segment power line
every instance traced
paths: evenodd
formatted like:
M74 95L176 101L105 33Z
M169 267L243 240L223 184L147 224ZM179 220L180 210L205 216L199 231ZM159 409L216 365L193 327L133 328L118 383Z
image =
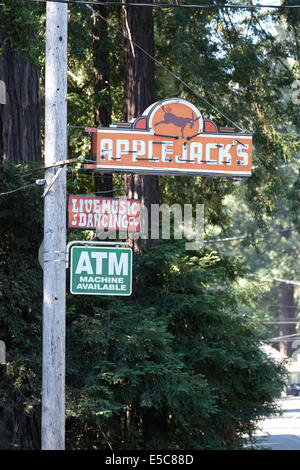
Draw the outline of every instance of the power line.
M93 194L101 194L114 192L121 191L125 191L126 188L114 188L116 189L102 191L94 192L90 193Z
M125 7L129 6L171 8L176 8L180 7L185 8L242 8L249 8L253 9L258 8L293 8L300 7L300 5L269 5L265 6L260 4L256 5L241 5L229 4L225 5L219 4L187 4L153 3L128 3L108 1L109 2L100 1L70 0L27 0L30 1L37 2L41 1L45 3L50 2L54 2L68 4L82 4L87 6L92 11L94 15L99 17L108 24L108 20L99 13L94 10L91 5L112 6L118 6ZM174 78L181 83L208 106L215 111L242 132L244 132L244 130L213 105L204 98L179 77L156 59L138 44L130 38L125 35L121 30L113 26L113 29L122 35L124 39L128 40L136 47Z
M76 158L63 161L64 162L59 162L49 166L43 166L36 168L31 169L30 172L28 172L21 174L22 177L26 177L31 175L39 171L64 165L69 165L72 163L82 163L80 162L87 163L94 163L94 160L90 160L79 157L80 158ZM82 169L84 168L79 168Z
M203 242L208 243L215 243L231 241L240 240L248 238L257 238L272 235L284 233L296 230L296 228L294 227L288 227L290 228L273 231L252 233L250 234L232 237L223 238L206 240Z
M89 169L81 168L74 169L70 168L71 169L67 169L72 172L71 173L72 179L75 175L76 179L77 177L86 178L92 178L107 179L111 178L111 175L108 175L98 174L101 173L101 168L98 168L96 173L91 174L85 173L90 170ZM80 173L81 169L83 172L84 173Z
M226 238L220 239L216 239L204 240L204 243L214 243L230 241L243 239L251 237L260 237L277 234L284 233L290 231L297 230L293 227L289 227L291 228L274 231L267 232L248 235ZM0 193L0 197L2 196L9 195L18 191L24 190L29 187L35 186L37 183L35 182L15 189L11 191ZM269 276L260 279L266 280L270 279L275 281L287 283L300 286L300 282L281 279L275 278ZM98 194L105 193L121 191L125 190L127 188L115 188L115 189L104 191L99 191ZM44 169L59 166L56 164L50 167L39 167L36 171ZM260 277L254 274L248 274L248 276L255 277ZM81 159L77 161L87 161ZM28 177L29 174L23 175ZM79 176L85 176L84 174ZM92 194L97 194L96 192Z
M61 167L65 165L68 165L73 163L82 162L90 162L90 160L86 160L81 158L77 158L75 159L66 160L59 162L57 162L52 165L39 167L34 169L30 172L22 174L20 175L23 177L29 176L39 171L51 168ZM35 182L17 188L13 190L0 193L0 197L12 194L16 192L24 190L30 187L36 186L40 185L36 182Z
M178 76L173 72L167 68L164 64L159 61L138 44L125 34L118 27L112 26L115 31L122 35L124 39L126 39L152 60L170 75L178 81L188 89L196 96L204 102L208 106L242 132L244 132L242 128L234 122L227 116L223 113L220 110L210 103ZM98 12L96 12L89 4L85 5L91 10L94 15L99 17L108 24L108 20ZM96 3L92 2L94 5Z
M279 321L262 321L263 324L273 324L277 325L286 324L299 324L300 322L300 318L299 320L295 320Z
M133 3L111 2L75 0L27 0L30 1L37 2L41 1L45 3L50 2L66 3L81 4L85 5L92 11L93 15L99 17L108 24L108 20L99 13L94 10L91 5L111 6L120 6L124 7L130 6L149 7L171 7L176 8L180 7L187 8L220 8L263 8L300 7L300 5L271 5L267 6L261 5L239 5L229 4L225 5L219 4L180 4L158 3ZM188 89L208 106L242 132L246 132L242 128L216 107L210 103L183 80L154 57L138 44L126 35L119 28L112 26L114 30L120 34L149 58L166 71L170 75L178 81ZM71 126L74 127L81 127L79 126Z
M130 38L125 34L120 29L115 26L111 26L115 31L122 35L123 38L127 40L132 44L150 59L152 60L170 75L178 81L185 87L191 91L195 96L229 122L240 131L244 133L244 130L216 107L210 103L202 96L191 87L183 80L177 75L166 67L164 64L159 61L137 43ZM120 6L124 6L124 4L119 2L92 2L80 0L70 0L70 2L66 0L60 0L61 3L79 3L86 5L87 8L91 10L94 16L101 18L104 22L109 23L107 19L102 15L98 12L93 9L91 5L111 5L115 4ZM153 6L172 5L170 4L146 4L126 3L126 5L133 6L144 6L142 5L149 6ZM49 1L56 1L54 0L41 0L47 3ZM32 1L39 1L37 0L29 0Z
M268 341L274 342L279 341L279 342L283 340L290 340L291 337L291 340L294 339L300 335L296 333L294 334L292 334L279 337L270 338Z
M274 277L272 277L268 275L264 277L260 277L259 275L253 274L247 274L248 277L255 277L260 279L261 280L269 280L277 282L298 286L300 286L300 282L299 281L283 279Z
M224 9L252 9L250 10L259 9L295 9L300 8L300 4L298 5L277 5L273 4L267 5L259 4L255 5L245 4L204 4L168 3L129 3L131 2L125 4L121 2L113 1L100 1L74 0L27 0L37 3L44 3L53 2L67 4L74 4L93 5L97 4L100 6L109 6L132 7L140 7L163 8L180 8L203 9L209 9L213 8Z
M0 197L3 196L9 195L16 192L21 191L33 186L37 186L36 183L30 183L32 184L25 185L23 186L10 191L0 193Z
M278 339L267 339L266 342L271 343L289 343L295 340L297 341L300 336L292 338Z
M280 305L286 309L288 308L293 309L297 308L297 305L292 306L286 305ZM270 305L268 306L269 310L271 308L279 308L279 307L278 303L277 305Z
M267 275L267 280L268 278L273 281L280 282L293 285L300 286L300 282L299 281L289 280L277 278L272 277L268 276Z

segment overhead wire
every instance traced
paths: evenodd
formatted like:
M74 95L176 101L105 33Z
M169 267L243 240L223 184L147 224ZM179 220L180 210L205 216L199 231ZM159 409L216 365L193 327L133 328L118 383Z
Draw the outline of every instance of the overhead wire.
M171 76L181 83L182 85L190 91L207 106L214 110L217 113L224 118L241 132L246 132L237 124L233 121L225 114L216 107L209 102L199 93L186 83L184 80L169 69L161 62L153 56L141 46L129 37L121 30L115 26L111 26L114 30L120 34L123 38L127 40L138 49L145 55L152 60L165 71ZM91 11L93 15L100 18L108 24L109 22L105 17L98 12L93 9L92 5L95 6L102 4L104 5L115 4L124 7L131 6L129 5L149 6L150 4L125 3L115 2L92 2L77 0L71 0L70 3L80 3L85 5ZM61 0L57 3L69 3L68 0ZM54 0L42 0L46 2L48 1L56 1ZM151 5L163 5L154 3ZM37 0L28 0L31 1L39 1Z
M259 280L264 280L269 281L267 280L283 283L298 286L300 286L300 281L283 279L274 277L268 275L264 277L262 277L256 274L250 273L246 276L251 277L255 277L261 279Z
M199 9L206 8L222 8L245 9L270 8L275 9L300 8L300 5L239 5L229 4L225 5L221 4L183 4L135 3L128 3L124 4L120 2L98 2L96 4L105 6L148 7L173 8L195 8ZM242 131L242 129L217 108L204 98L179 77L151 55L135 42L131 40L134 45L146 55L188 89L196 96L235 126ZM251 237L260 237L295 230L292 226L291 228L283 230L246 235L234 237L229 237L221 239L205 240L205 243L216 243L243 239ZM95 2L91 2L80 0L30 0L30 1L47 3L52 2L74 4L83 4L92 10L93 14L100 17L103 20L107 22L106 18L94 10L90 5L95 5ZM6 192L0 193L0 196L9 195L26 189L30 187L37 186L35 182ZM297 336L297 334L268 339L271 342L280 341ZM268 279L298 285L300 284L294 281L280 279L268 277ZM92 193L95 194L110 193L117 191L125 190L125 188L117 188L115 189ZM272 323L276 324L287 323L300 323L295 320L287 322L264 322L269 324ZM35 169L30 173L25 174L24 176L32 175L35 171L43 170L46 168L43 167ZM129 41L129 39L122 31L115 27L113 28Z
M125 4L123 2L111 1L100 1L76 0L26 0L38 3L48 3L52 2L66 4L74 4L95 5L96 3L101 6L117 6L140 7L163 8L180 8L203 9L217 8L220 9L258 9L295 9L300 8L300 4L290 5L292 4L275 5L277 4L265 4L267 5L259 4L238 4L230 3L226 4L214 3L191 4L187 3L161 3L157 2L143 3L135 3L129 2Z
M33 186L37 186L36 183L30 183L32 184L28 184L15 189L10 191L0 193L0 197L3 196L9 195L16 192L21 191Z
M268 339L268 341L273 342L277 342L277 341L281 342L283 340L289 340L290 338L295 339L295 337L296 337L300 336L299 334L295 333L296 334L292 334L279 337L276 337Z
M255 233L239 236L214 239L204 240L204 243L215 243L246 239L247 238L257 238L284 233L296 230L296 227L290 227L286 229L281 229L273 231ZM0 192L0 197L2 196L9 195L18 191L24 190L27 188L38 185L37 182L22 186L13 190L1 193ZM262 278L265 280L271 280L288 283L296 285L300 285L300 282L274 278L269 276ZM115 189L104 191L99 191L98 194L105 193L122 191L127 188L115 188ZM52 167L50 166L48 167L41 167L35 170L43 170ZM101 175L101 178L110 178L110 175ZM78 175L84 177L88 176L93 177L93 175ZM79 162L86 161L85 159L80 159ZM254 274L248 274L248 276L257 276ZM28 172L24 177L29 175ZM77 169L81 171L81 168ZM97 194L95 191L93 194ZM58 166L57 165L52 166Z
M93 194L102 194L114 192L121 191L125 191L126 188L114 188L116 189L102 191L94 192L90 193Z
M184 4L180 3L176 4L164 3L134 3L128 2L128 3L108 1L109 2L100 1L70 0L27 0L36 2L41 1L45 3L50 2L54 2L68 4L83 4L92 11L93 15L99 17L108 24L108 20L98 12L94 10L92 6L118 6L125 7L129 6L150 7L171 7L176 8L180 7L197 8L209 8L213 7L224 8L264 8L271 7L269 8L292 7L300 7L300 5L273 5L265 6L260 4L256 5L216 4ZM184 86L188 89L204 103L234 126L241 132L245 132L242 128L216 107L209 102L177 75L166 67L163 63L159 61L138 44L121 31L118 27L112 26L113 29L123 36L123 38L127 40L149 58L153 61Z
M27 0L29 1L38 2L42 1L44 3L53 2L67 4L83 4L92 11L93 15L97 16L107 23L109 22L104 16L94 10L92 6L100 5L103 6L117 6L126 7L130 6L139 7L147 7L176 8L180 7L185 8L231 8L249 8L253 9L258 8L300 8L300 5L263 5L259 4L255 5L239 4L186 4L178 3L174 4L168 3L136 3L126 2L128 3L109 1L99 1L73 0ZM137 48L174 78L177 80L212 109L242 132L245 132L240 126L233 121L216 107L210 103L201 95L191 87L183 80L154 57L138 44L121 31L118 27L112 26L114 30L123 36L123 38L128 40Z
M37 2L41 1L45 3L49 2L81 4L85 5L92 11L93 15L100 17L104 21L108 24L108 20L99 13L93 9L91 5L101 5L106 6L110 5L127 6L180 7L189 7L202 8L218 7L222 8L226 7L239 8L266 8L268 7L281 8L277 5L235 5L229 4L225 5L211 4L181 4L143 3L126 3L126 4L119 2L92 2L80 0L28 0L31 1ZM204 98L179 77L167 68L166 66L156 59L138 44L127 36L117 27L113 26L113 29L123 36L126 39L131 41L131 43L181 83L206 104L216 111L241 131L243 131L241 128L217 108ZM273 234L277 234L293 230L296 228L292 228L269 232L248 234L247 235L217 239L205 240L204 243L215 243L238 240L253 237L261 237ZM1 196L13 193L27 188L36 184L37 183L33 183L5 193L0 193ZM33 170L29 173L23 175L25 177L45 168L44 166ZM78 159L78 161L93 162L94 161L83 159ZM289 5L289 7L300 7L300 5ZM74 128L80 128L82 126L68 126ZM116 191L118 191L126 188L117 188ZM110 190L106 192L112 192L115 190ZM284 5L282 7L288 7L288 5Z
M129 37L121 30L115 26L112 26L113 29L121 35L133 45L137 48L145 55L152 60L171 76L181 83L185 87L190 90L193 94L221 116L242 132L245 132L240 126L233 121L221 111L216 107L210 103L201 95L190 86L183 80L173 72L169 69L161 62L154 57L141 46ZM109 23L107 19L102 15L98 12L94 10L90 4L86 4L87 8L91 10L94 15L101 18L104 22ZM96 3L92 2L95 7ZM127 4L123 4L123 6L127 6Z
M296 324L300 323L300 318L299 320L295 319L293 320L276 321L262 321L263 324L273 324L277 325L286 324Z
M45 170L53 168L56 168L60 166L74 164L72 163L85 162L90 162L93 160L82 159L84 158L77 158L79 159L74 159L66 160L62 162L57 162L52 165L44 166L32 169L30 172L27 172L23 174L20 174L21 177L25 177L30 176L39 171ZM30 183L14 189L12 190L0 193L0 197L12 194L26 189L30 187L36 186L40 186L35 181L34 183ZM108 178L111 176L107 175L108 176L104 175L105 176L101 176L101 178Z
M297 309L298 307L296 305L292 306L286 305L280 305L286 309L288 308L293 309ZM269 309L274 308L279 308L279 307L278 303L277 305L269 305L268 307Z
M288 232L296 230L296 228L294 227L290 227L286 229L281 229L273 231L261 232L254 233L256 232L254 232L250 234L232 237L214 239L210 239L205 241L207 243L216 243L228 241L242 240L248 238L264 237L265 236L279 234Z
M95 163L94 160L91 160L79 157L80 158L67 160L62 163L63 162L57 162L52 165L48 165L47 167L43 166L36 168L34 168L29 171L22 174L20 175L23 177L31 176L33 174L39 171L57 167L64 164L69 165L73 163Z

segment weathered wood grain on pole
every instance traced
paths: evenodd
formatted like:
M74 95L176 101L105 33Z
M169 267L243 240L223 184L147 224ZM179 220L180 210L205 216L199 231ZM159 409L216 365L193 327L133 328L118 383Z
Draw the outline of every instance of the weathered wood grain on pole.
M42 450L63 450L65 446L65 319L66 277L65 257L66 247L66 172L65 167L45 197L44 208L44 261L43 265L44 273L43 314L43 371L42 394ZM45 166L49 166L58 161L66 160L67 156L67 4L49 2L46 6L46 58L45 81ZM45 170L46 188L50 185L56 173L60 169L55 167Z

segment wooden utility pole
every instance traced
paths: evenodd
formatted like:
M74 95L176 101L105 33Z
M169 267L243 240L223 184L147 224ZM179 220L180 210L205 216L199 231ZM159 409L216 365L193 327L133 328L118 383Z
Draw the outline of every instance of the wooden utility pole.
M44 258L43 262L44 276L43 309L43 368L42 391L42 450L64 450L65 444L65 328L66 274L66 167L50 168L45 171L44 228ZM46 6L46 59L45 82L45 167L67 159L67 4L50 2ZM57 172L61 172L52 185L51 184Z

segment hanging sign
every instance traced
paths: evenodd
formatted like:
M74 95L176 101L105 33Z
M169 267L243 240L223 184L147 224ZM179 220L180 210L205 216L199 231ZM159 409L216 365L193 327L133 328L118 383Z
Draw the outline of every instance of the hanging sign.
M68 228L89 229L102 229L117 230L133 232L140 230L140 201L131 199L126 199L110 198L75 195L68 195Z
M236 132L234 128L218 128L214 122L208 119L204 119L201 113L195 106L183 99L171 98L156 103L151 106L139 117L128 123L121 123L105 128L92 129L87 127L86 131L92 133L92 154L96 159L94 164L86 164L84 168L130 173L180 175L246 177L251 176L252 148L252 135L241 132Z
M71 251L70 280L70 291L72 294L87 295L110 295L127 296L131 295L132 287L132 248L72 246Z

